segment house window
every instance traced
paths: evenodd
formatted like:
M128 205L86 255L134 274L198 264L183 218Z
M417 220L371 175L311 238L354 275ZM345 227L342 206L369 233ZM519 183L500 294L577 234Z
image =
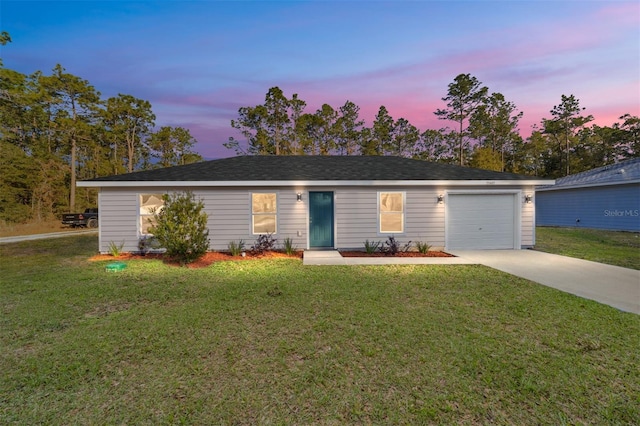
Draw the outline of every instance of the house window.
M140 235L149 235L149 230L155 223L155 219L154 214L158 213L164 206L163 194L140 194L140 207L139 211Z
M380 233L400 233L404 232L404 192L379 192L379 227Z
M276 233L277 227L277 197L276 193L252 193L252 234L269 234Z

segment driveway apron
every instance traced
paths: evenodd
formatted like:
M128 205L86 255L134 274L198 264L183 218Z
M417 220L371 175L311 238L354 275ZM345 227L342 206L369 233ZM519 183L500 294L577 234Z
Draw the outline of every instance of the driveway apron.
M585 298L600 302L624 311L640 314L640 271L531 250L491 250L477 251L454 251L450 253L475 263L480 264L566 292Z

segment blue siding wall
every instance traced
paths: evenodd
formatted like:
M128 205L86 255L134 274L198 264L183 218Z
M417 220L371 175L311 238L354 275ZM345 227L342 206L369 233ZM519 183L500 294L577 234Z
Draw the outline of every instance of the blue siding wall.
M622 185L593 187L536 192L536 224L543 226L559 226L592 228L596 229L617 230L640 232L640 184L626 184Z

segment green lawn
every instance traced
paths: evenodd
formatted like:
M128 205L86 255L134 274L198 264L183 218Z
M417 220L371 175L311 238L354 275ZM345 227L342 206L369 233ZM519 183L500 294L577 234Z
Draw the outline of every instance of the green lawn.
M82 236L0 246L0 424L481 424L640 424L639 317L480 266L441 265L437 266L302 267L300 260L268 260L218 263L198 271L168 266L157 260L129 261L125 272L105 272L105 262L87 262L97 246L97 237Z
M573 257L582 259L640 270L640 233L608 231L576 228L536 227L536 249L541 251Z

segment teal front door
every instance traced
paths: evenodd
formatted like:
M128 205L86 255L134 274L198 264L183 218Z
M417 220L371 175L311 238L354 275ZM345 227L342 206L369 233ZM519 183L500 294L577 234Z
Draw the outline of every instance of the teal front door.
M309 239L310 248L334 248L334 217L333 192L309 192Z

